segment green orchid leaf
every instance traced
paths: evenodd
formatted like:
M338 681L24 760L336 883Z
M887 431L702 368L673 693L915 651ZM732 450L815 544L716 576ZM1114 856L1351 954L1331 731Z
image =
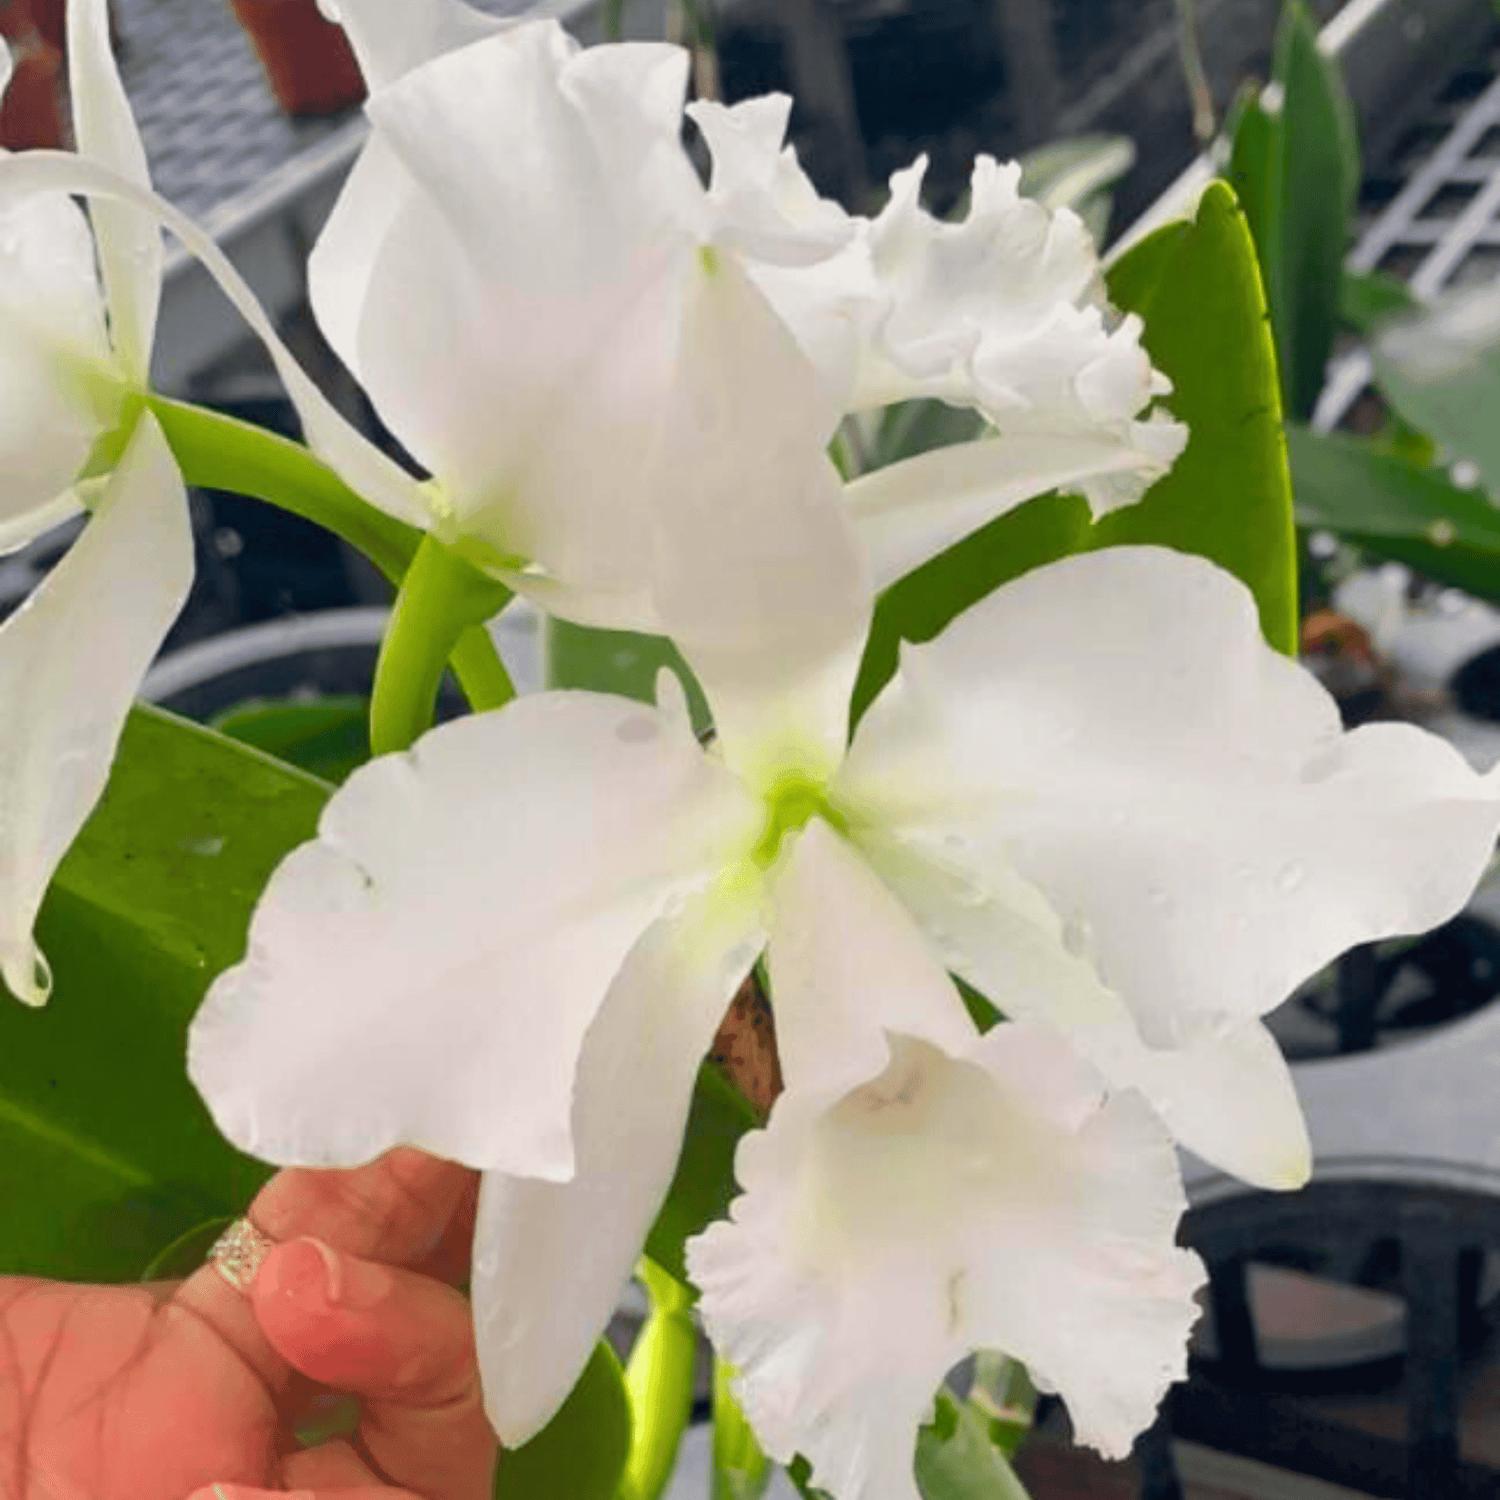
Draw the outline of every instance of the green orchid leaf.
M223 711L211 721L211 727L230 738L263 751L332 784L342 783L352 771L370 758L367 698L356 695L332 695L311 700L281 698L248 700Z
M502 1453L496 1465L493 1492L497 1500L615 1500L625 1470L631 1445L631 1412L621 1364L608 1344L600 1341L568 1399L541 1432L519 1448Z
M1329 530L1374 554L1405 563L1431 578L1500 604L1500 514L1483 494L1454 486L1443 473L1376 450L1371 444L1342 434L1326 434L1294 426L1288 433L1300 525Z
M549 688L580 689L613 693L654 704L658 673L665 668L677 675L687 692L694 727L701 734L711 723L706 701L696 681L677 649L666 638L638 633L606 630L583 626L549 616L544 619L544 684Z
M1125 136L1102 133L1085 133L1048 142L1021 155L1022 172L1020 192L1051 209L1076 209L1123 178L1135 164L1138 155L1133 141Z
M1339 318L1367 338L1376 333L1382 324L1397 316L1418 311L1420 307L1406 284L1393 275L1381 271L1358 272L1345 270L1340 283Z
M1371 347L1379 389L1403 419L1434 439L1449 461L1468 460L1477 465L1486 488L1500 493L1500 373L1500 296L1492 283L1447 297L1432 309L1388 324L1380 330Z
M1342 270L1361 173L1354 112L1337 64L1318 48L1316 21L1302 0L1287 0L1276 37L1275 77L1282 90L1280 114L1273 135L1268 186L1271 210L1262 247L1272 320L1281 357L1286 410L1294 419L1307 420L1321 392L1337 326Z
M1087 540L1090 547L1152 543L1203 556L1239 577L1255 594L1265 635L1274 647L1291 654L1298 644L1295 528L1273 348L1265 319L1265 299L1247 221L1227 183L1214 182L1204 191L1194 220L1167 225L1137 245L1111 268L1107 284L1116 304L1145 318L1144 343L1154 362L1175 384L1166 406L1189 427L1189 444L1171 471L1137 504L1100 519Z
M682 1154L666 1198L646 1241L644 1253L675 1278L686 1279L684 1248L686 1241L726 1214L734 1193L733 1158L740 1137L761 1123L751 1104L728 1082L714 1065L705 1063L700 1071L686 1129Z
M1079 549L1090 533L1088 504L1079 496L1043 495L994 520L894 584L878 599L870 634L853 694L852 718L855 723L895 670L901 640L920 642L932 639L954 618L1011 579Z
M328 786L208 730L153 709L139 708L130 716L106 794L60 868L39 919L38 935L56 976L51 1002L40 1011L24 1008L0 992L0 1273L102 1281L134 1280L164 1247L210 1218L240 1213L269 1170L226 1145L184 1073L185 1033L211 978L242 956L249 915L272 869L290 849L312 835Z
M1241 205L1260 259L1263 282L1267 276L1267 247L1275 243L1279 227L1279 215L1272 197L1273 160L1280 149L1280 114L1273 116L1262 104L1260 87L1248 83L1236 98L1226 125L1226 132L1231 143L1231 155L1225 173Z
M147 1264L139 1279L143 1282L184 1279L205 1262L217 1241L235 1220L231 1215L217 1215L180 1235L162 1250Z
M946 1389L937 1396L933 1422L921 1429L917 1439L916 1470L918 1485L925 1500L1027 1500L1027 1493L1000 1447L992 1440L990 1420L971 1402L961 1402Z

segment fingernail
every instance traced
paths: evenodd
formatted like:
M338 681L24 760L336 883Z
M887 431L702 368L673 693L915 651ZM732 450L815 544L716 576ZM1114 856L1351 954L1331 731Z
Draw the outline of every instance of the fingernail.
M387 1269L376 1264L341 1255L324 1242L313 1237L304 1237L282 1245L264 1270L269 1273L268 1291L301 1300L317 1300L328 1306L356 1310L373 1307L390 1295L395 1280Z

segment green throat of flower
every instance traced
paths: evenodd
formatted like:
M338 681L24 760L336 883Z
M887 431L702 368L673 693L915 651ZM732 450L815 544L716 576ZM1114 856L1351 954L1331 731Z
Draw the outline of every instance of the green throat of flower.
M790 774L778 780L766 795L766 820L761 836L752 853L752 859L761 869L770 869L778 857L783 841L788 834L801 829L814 817L820 817L843 835L848 832L848 821L830 801L825 787L802 774Z

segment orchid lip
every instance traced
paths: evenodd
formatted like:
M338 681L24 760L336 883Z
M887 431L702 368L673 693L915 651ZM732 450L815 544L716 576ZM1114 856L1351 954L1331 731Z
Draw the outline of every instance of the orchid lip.
M765 794L766 820L760 837L750 857L762 869L769 869L775 864L787 835L801 830L815 817L821 818L841 835L848 835L849 821L831 802L825 785L800 771L782 775Z

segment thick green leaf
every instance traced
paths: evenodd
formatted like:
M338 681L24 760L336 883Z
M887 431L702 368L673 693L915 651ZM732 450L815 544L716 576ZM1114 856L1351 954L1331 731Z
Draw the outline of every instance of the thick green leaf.
M667 1197L645 1243L645 1254L676 1278L687 1279L683 1250L686 1240L706 1228L709 1223L725 1216L734 1193L733 1158L740 1137L761 1123L750 1103L710 1064L702 1065L685 1133L683 1150Z
M621 1365L607 1343L600 1341L572 1393L546 1427L522 1447L502 1453L496 1466L493 1493L497 1500L614 1500L628 1457L631 1439L631 1415Z
M1419 306L1407 285L1394 275L1381 271L1358 272L1344 270L1340 286L1339 315L1342 320L1367 337L1375 333L1381 324L1396 316L1416 311Z
M1325 434L1294 426L1288 432L1300 525L1329 530L1377 555L1404 562L1428 576L1494 602L1500 602L1500 512L1481 494L1454 486L1441 471L1419 467L1399 457L1377 451L1369 443L1341 434Z
M870 635L854 691L852 716L855 722L895 670L900 641L920 642L932 639L955 617L1011 579L1079 549L1089 533L1088 505L1081 497L1048 495L1036 498L992 522L894 584L878 599Z
M1269 182L1271 209L1265 256L1269 301L1281 356L1286 410L1296 420L1309 418L1322 388L1336 330L1342 269L1360 178L1360 161L1353 109L1336 62L1322 53L1317 44L1317 23L1302 0L1287 0L1277 33L1275 76L1282 89L1280 118L1273 136Z
M340 784L353 770L370 758L368 700L359 695L333 695L310 700L283 698L247 700L222 712L212 720L212 727L228 737L261 750L330 783Z
M1372 347L1379 389L1402 417L1433 438L1449 460L1468 460L1476 464L1487 488L1500 494L1500 334L1500 294L1492 283L1450 296L1431 311L1389 324L1377 336Z
M1259 88L1251 83L1243 89L1236 100L1226 127L1231 144L1231 154L1226 173L1246 217L1260 260L1263 282L1267 278L1266 250L1280 221L1272 197L1273 159L1281 148L1279 115L1273 117L1262 105Z
M152 709L132 713L106 794L60 869L41 915L38 935L56 976L49 1006L29 1011L0 993L0 1271L72 1279L129 1280L139 1275L165 1246L212 1217L240 1212L268 1171L225 1144L184 1073L185 1030L212 976L241 956L250 912L271 870L287 851L312 834L327 786L210 731Z
M1297 643L1296 552L1291 493L1272 346L1256 257L1244 215L1227 185L1217 181L1205 189L1194 221L1167 225L1137 245L1110 270L1109 290L1118 305L1145 318L1144 343L1153 360L1175 383L1166 405L1190 428L1187 448L1172 470L1137 504L1104 517L1093 529L1088 546L1153 543L1204 556L1239 577L1255 594L1265 637L1278 649L1293 654Z
M550 688L582 689L615 693L644 702L654 702L658 673L665 668L675 673L687 690L694 725L701 733L710 723L706 700L678 650L665 638L630 632L595 629L548 616L544 622L545 653L543 666L545 685Z
M1125 136L1100 133L1088 133L1050 141L1023 154L1020 192L1037 200L1050 209L1077 208L1118 181L1133 168L1138 154L1132 140Z
M916 1468L918 1483L925 1500L1027 1500L1027 1493L1002 1452L991 1439L989 1422L979 1409L944 1390L937 1397L934 1421L921 1429L917 1439Z

